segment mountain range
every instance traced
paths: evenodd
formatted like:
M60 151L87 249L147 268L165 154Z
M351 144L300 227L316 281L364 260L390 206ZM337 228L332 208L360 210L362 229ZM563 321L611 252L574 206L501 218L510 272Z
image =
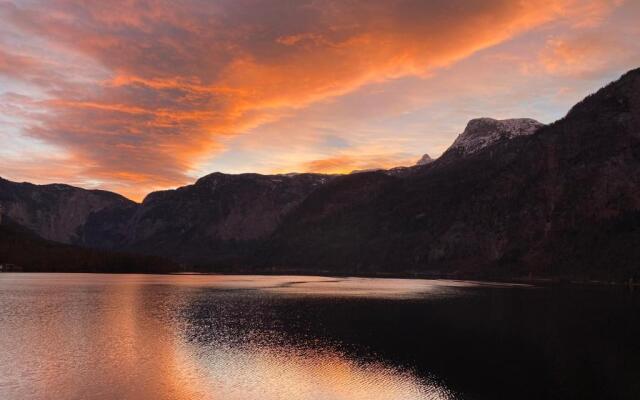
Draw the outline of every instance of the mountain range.
M0 200L2 223L21 227L42 240L87 248L157 256L184 264L184 268L208 271L253 271L358 274L418 274L428 276L478 277L518 277L523 276L625 280L640 275L640 69L635 69L574 106L565 117L547 126L527 118L505 120L473 119L449 149L434 161L427 154L415 166L338 175L306 174L267 175L211 173L189 186L149 194L140 204L113 193L58 184L38 185L0 180ZM0 251L0 263L13 261Z

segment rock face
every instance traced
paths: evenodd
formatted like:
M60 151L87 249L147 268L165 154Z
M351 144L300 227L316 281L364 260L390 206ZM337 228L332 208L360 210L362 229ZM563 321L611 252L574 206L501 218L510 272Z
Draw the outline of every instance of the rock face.
M634 70L576 105L564 118L546 127L533 120L472 120L450 149L426 168L420 166L337 176L309 174L268 176L253 174L233 175L213 174L181 189L152 193L140 205L106 192L86 191L62 185L37 186L0 181L0 202L9 218L49 239L95 247L103 247L163 256L204 267L221 266L254 270L346 273L413 272L458 276L507 277L528 275L629 279L640 274L640 70Z
M416 166L421 166L429 164L433 162L434 160L428 155L430 154L424 154L421 158L421 159L417 161Z
M464 131L456 139L440 158L441 162L453 162L477 152L498 142L513 139L518 137L531 135L545 125L533 119L525 118L498 120L490 118L477 118L469 121ZM424 154L422 158L415 165L420 166L428 165L436 161L427 154Z
M184 262L205 263L214 260L232 259L246 253L257 241L265 239L276 229L283 217L290 213L311 192L331 180L331 176L315 174L265 175L252 174L230 175L215 173L198 180L195 184L177 189L152 193L144 200L130 220L124 248L145 253L172 257Z
M480 150L501 140L530 135L545 125L535 120L526 118L499 120L488 118L479 118L469 121L463 133L458 136L452 145L449 150L464 156L472 154Z
M255 242L266 237L274 231L283 217L293 209L312 191L332 179L330 175L308 174L268 175L249 174L233 175L215 173L199 179L195 184L177 189L151 193L140 205L115 194L102 191L91 191L64 185L36 185L0 180L0 203L6 216L45 239L100 249L119 250L166 256L180 261L197 263L230 258L246 253Z
M95 214L100 213L123 215L137 207L135 203L119 195L110 192L95 190L86 190L66 185L57 184L47 185L35 185L28 183L16 183L0 178L0 204L3 210L3 214L23 226L35 232L44 239L65 243L82 243L82 229Z

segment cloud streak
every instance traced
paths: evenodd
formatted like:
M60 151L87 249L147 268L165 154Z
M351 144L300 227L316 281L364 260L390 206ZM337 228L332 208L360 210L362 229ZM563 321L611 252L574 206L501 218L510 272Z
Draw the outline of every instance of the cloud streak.
M24 2L0 1L0 73L15 86L5 90L6 113L21 111L22 134L64 149L77 174L106 188L116 188L137 200L148 190L179 185L190 181L189 173L205 159L223 150L226 139L279 119L282 114L328 99L347 94L366 85L408 76L425 77L468 56L550 22L567 17L590 26L617 5L620 1L532 0L524 2L507 0L430 2L419 0L311 0L291 2L282 0L160 1L127 0L117 5L102 1L53 0ZM372 164L357 155L337 156L303 164L307 170L332 171ZM548 51L570 57L559 41ZM368 155L369 160L396 160L398 156ZM548 62L547 68L559 68ZM297 135L291 131L282 135Z

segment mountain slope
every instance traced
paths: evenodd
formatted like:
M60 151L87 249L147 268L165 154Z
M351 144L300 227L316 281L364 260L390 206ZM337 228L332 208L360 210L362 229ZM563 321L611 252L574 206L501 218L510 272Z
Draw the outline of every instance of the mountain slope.
M575 106L565 118L532 134L501 141L454 161L446 156L402 178L372 172L335 181L315 192L284 223L261 255L269 260L267 264L308 270L323 269L358 272L387 271L415 271L469 275L495 274L588 275L627 274L638 269L639 226L636 215L640 207L640 70L634 70ZM598 258L590 257L598 248L603 252Z
M41 238L28 230L5 217L0 224L0 264L11 264L13 269L22 272L91 272L114 273L164 273L177 271L179 266L170 261L156 257L143 256L100 250L88 249L46 240Z
M2 206L2 214L7 216L17 223L37 233L42 238L63 243L73 243L84 244L83 231L84 227L94 214L102 212L117 215L124 215L134 209L137 204L115 193L98 190L86 190L62 184L38 185L27 183L17 183L0 178L0 206ZM107 229L95 225L94 230L105 230L114 231L114 227ZM109 240L103 236L104 241Z
M0 179L0 213L45 239L63 243L108 250L122 250L146 254L159 255L190 263L209 263L215 260L226 261L249 253L257 241L265 239L275 230L283 217L292 210L312 191L332 179L330 175L308 174L270 175L248 174L233 175L214 173L200 179L194 184L177 189L151 193L140 205L110 192L86 190L65 185L36 185L12 182Z
M226 261L248 253L255 243L268 237L277 227L283 217L296 207L310 193L330 180L332 176L313 174L274 175L247 174L232 175L214 173L198 180L195 184L178 189L152 193L140 205L129 222L128 234L122 246L129 250L172 257L182 261L194 263L211 262L215 260Z
M497 121L485 118L471 121L461 136L439 159L420 166L333 176L313 174L272 175L244 174L239 175L211 174L186 187L151 194L139 205L112 193L78 189L63 185L36 186L0 180L0 204L11 219L46 239L87 246L164 256L206 269L224 267L234 270L253 270L349 273L409 272L466 277L535 275L626 279L639 273L640 250L640 70L634 70L576 105L563 119L545 127L531 119Z

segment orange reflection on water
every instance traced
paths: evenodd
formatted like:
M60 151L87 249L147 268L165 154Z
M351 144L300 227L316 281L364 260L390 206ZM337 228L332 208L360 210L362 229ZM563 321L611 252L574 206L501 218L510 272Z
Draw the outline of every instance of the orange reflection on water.
M239 400L248 399L278 400L283 399L385 400L452 399L453 395L444 388L432 382L419 379L410 372L388 366L381 363L360 363L337 352L328 351L324 352L309 349L301 350L291 348L266 346L261 348L236 349L232 348L216 348L200 359L200 367L209 385L211 398Z
M4 274L0 281L0 396L2 400L34 399L147 399L304 400L387 400L449 399L454 397L445 387L410 371L375 359L358 359L314 336L283 344L284 331L261 332L259 325L252 326L251 313L269 315L269 306L260 299L266 296L292 295L301 290L323 295L342 290L348 295L361 294L364 286L372 286L372 291L386 296L399 290L399 282L376 283L371 281L305 277L178 277L22 274ZM203 331L188 330L195 317L193 304L206 312L218 307L218 314L207 316L213 322ZM241 297L259 300L247 309L237 309ZM237 312L250 314L247 320L238 319ZM245 340L243 334L253 331L258 333ZM426 286L416 283L423 292Z

